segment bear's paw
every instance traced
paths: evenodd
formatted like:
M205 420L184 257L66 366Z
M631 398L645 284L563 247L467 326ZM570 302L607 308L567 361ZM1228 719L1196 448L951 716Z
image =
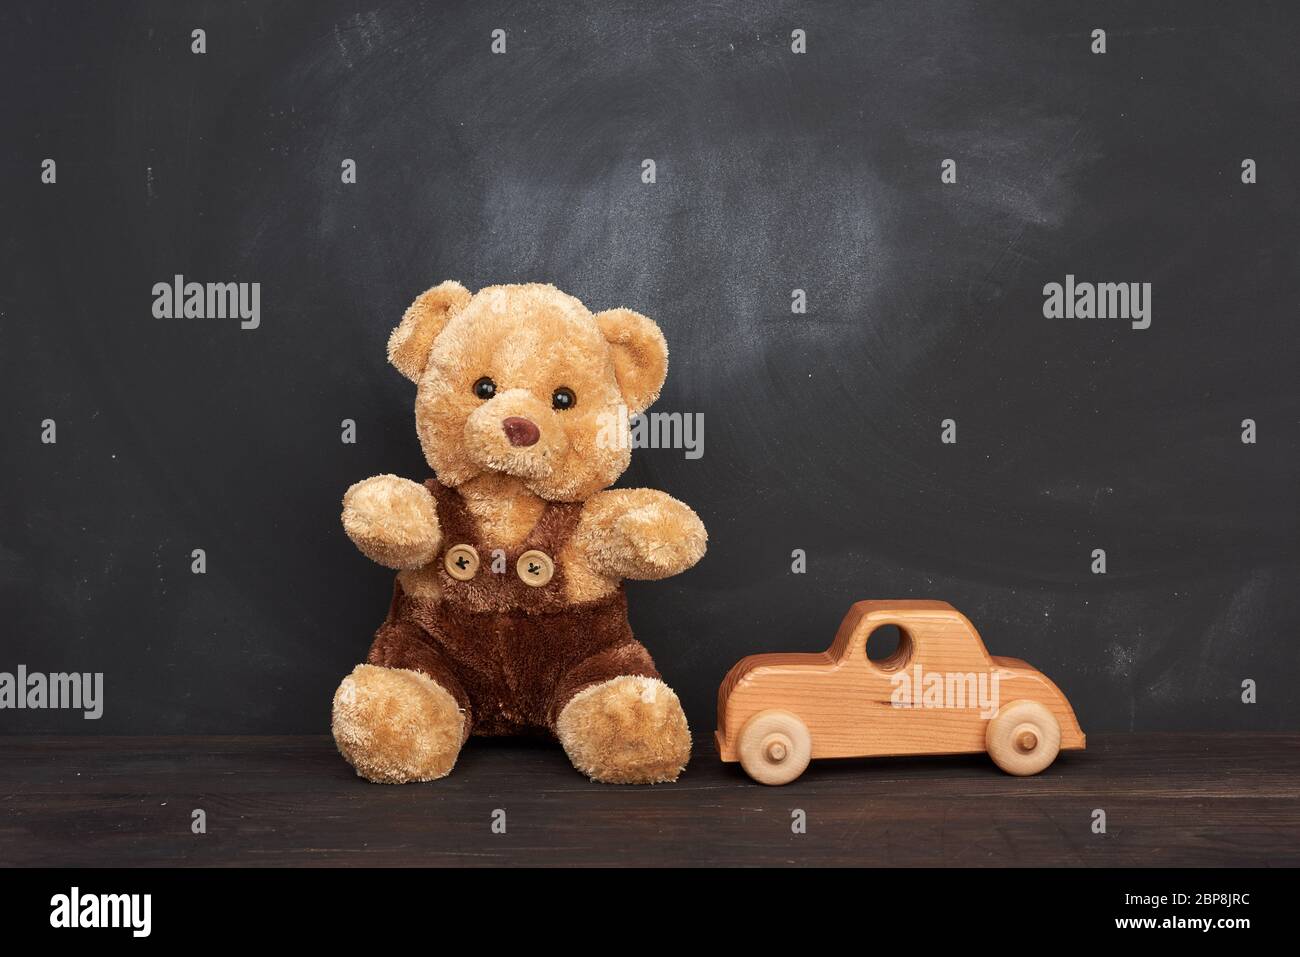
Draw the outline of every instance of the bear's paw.
M562 710L556 722L556 733L575 768L598 782L629 784L662 783L676 780L690 758L691 737L685 716L675 691L657 678L627 675L616 677L587 688L575 695Z

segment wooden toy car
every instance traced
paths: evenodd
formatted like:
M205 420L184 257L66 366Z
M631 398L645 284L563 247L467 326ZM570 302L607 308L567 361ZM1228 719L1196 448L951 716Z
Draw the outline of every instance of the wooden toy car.
M975 753L987 751L1002 770L1015 775L1034 775L1050 765L1061 749L1084 749L1086 739L1067 699L1051 680L1020 659L990 656L970 620L943 601L859 601L848 611L829 650L821 653L773 653L745 657L730 670L719 689L717 744L723 762L738 762L758 782L779 786L797 779L812 758ZM886 660L870 660L865 649L870 635L885 624L899 627L899 646Z

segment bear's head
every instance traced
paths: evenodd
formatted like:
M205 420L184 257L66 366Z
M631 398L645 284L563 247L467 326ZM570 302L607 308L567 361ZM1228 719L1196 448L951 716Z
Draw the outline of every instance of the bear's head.
M452 280L426 291L409 307L388 343L389 360L417 385L416 424L424 456L443 484L455 487L489 472L516 478L528 490L548 501L580 501L615 482L631 462L626 419L646 409L657 397L666 375L668 352L663 335L651 320L623 307L593 314L576 298L544 284L492 286L473 294Z

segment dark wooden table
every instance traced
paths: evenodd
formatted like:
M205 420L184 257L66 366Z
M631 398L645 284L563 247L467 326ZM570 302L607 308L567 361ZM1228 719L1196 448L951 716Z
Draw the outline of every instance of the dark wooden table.
M0 864L12 865L125 866L150 865L885 865L1211 866L1300 864L1300 734L1090 735L1088 752L1067 754L1040 777L1014 780L980 757L815 762L800 780L781 789L756 786L734 765L723 766L703 742L679 783L652 787L614 787L590 783L571 769L558 745L472 740L449 779L425 785L376 786L357 779L326 737L93 738L0 737ZM193 810L205 811L207 833L192 833ZM1095 809L1106 812L1106 832L1093 833ZM792 832L795 811L806 815L806 834ZM505 834L492 831L496 811L504 811Z

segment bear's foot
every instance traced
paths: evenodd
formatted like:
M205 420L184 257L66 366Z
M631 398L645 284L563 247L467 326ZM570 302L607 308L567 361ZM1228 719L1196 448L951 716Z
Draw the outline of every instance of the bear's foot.
M332 731L340 752L363 778L380 783L401 783L432 780L446 776L452 770L464 739L465 717L452 694L427 675L411 670L360 664L340 685L333 699Z
M556 722L556 734L574 766L593 780L608 783L637 784L675 781L690 758L691 737L685 716L675 692L660 680L641 676L619 676L582 690L565 705Z

